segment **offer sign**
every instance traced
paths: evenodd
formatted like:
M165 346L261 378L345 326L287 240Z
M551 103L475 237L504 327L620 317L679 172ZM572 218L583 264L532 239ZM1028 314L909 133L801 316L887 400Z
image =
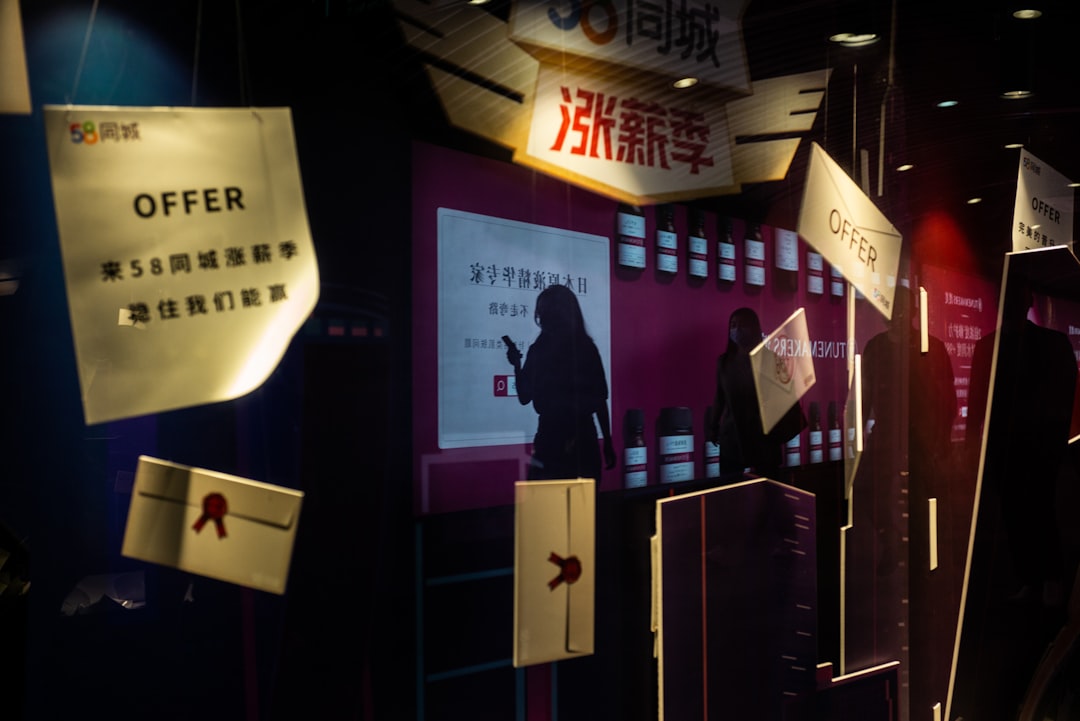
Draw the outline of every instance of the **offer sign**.
M1013 252L1063 245L1072 247L1073 235L1073 210L1074 190L1069 179L1023 148L1019 163L1012 234L1012 248Z
M52 184L85 420L92 424L236 398L258 387L276 367L291 339L315 307L319 290L318 270L304 203L290 111L286 108L207 109L80 106L46 106L45 119Z
M802 203L799 216L797 232L871 302L887 319L891 319L902 241L902 236L870 199L836 162L818 144L813 143Z

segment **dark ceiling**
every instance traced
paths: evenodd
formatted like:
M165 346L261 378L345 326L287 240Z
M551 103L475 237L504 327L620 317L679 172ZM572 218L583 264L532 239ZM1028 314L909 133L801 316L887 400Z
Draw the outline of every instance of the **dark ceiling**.
M973 3L917 0L748 0L742 21L752 80L832 67L830 86L808 139L818 141L850 172L860 149L868 153L872 195L902 231L922 215L939 209L954 212L978 241L976 251L993 265L1008 248L1019 151L1003 149L1006 143L1021 143L1035 156L1069 178L1080 178L1080 143L1073 141L1080 113L1080 83L1074 75L1072 54L1080 28L1080 3L1073 0L1032 0L1044 15L1028 22L1013 18L1007 0L985 0ZM289 104L298 118L335 109L377 132L384 130L507 160L508 150L449 126L417 52L405 43L392 0L252 0L224 3L190 0L149 4L132 0L56 1L22 4L29 28L58 7L75 8L84 19L91 6L126 16L163 40L183 65L198 57L198 105ZM693 202L722 209L738 204L752 212L781 196L798 197L807 143L803 143L786 180L745 187L739 196L702 199ZM869 17L883 37L879 43L858 49L841 48L826 39L854 13ZM1012 101L999 97L1005 80L1014 76L1031 84L1033 97ZM507 17L510 0L496 0L482 7L497 17ZM956 107L937 108L937 101L958 100ZM910 162L915 168L901 175L894 168ZM985 199L977 206L964 205L973 195Z

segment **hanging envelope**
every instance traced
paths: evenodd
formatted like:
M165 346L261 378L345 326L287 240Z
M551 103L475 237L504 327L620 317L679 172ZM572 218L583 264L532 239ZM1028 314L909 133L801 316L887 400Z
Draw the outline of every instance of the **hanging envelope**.
M800 307L780 326L751 351L751 362L763 431L768 434L784 416L816 382L815 374L807 323L804 309Z
M207 470L189 467L146 456L140 456L123 540L122 555L277 594L284 594L303 496L300 491Z
M591 479L516 482L515 543L515 595L513 665L518 667L593 654L595 577L595 482Z
M886 319L891 319L895 288L902 246L902 235L875 204L833 159L816 143L812 143L809 166L796 231L857 289L861 292Z

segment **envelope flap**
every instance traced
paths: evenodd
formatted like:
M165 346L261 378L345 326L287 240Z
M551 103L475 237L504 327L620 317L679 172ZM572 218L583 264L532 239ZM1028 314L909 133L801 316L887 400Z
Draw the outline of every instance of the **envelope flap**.
M140 456L135 482L134 493L174 501L199 508L208 495L215 493L224 496L227 506L227 514L284 528L290 528L297 520L303 495L300 491L214 471L186 466L146 456Z

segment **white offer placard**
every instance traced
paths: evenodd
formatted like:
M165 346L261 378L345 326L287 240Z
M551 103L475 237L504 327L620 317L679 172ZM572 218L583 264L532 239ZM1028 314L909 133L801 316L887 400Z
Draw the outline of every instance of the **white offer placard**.
M891 319L896 281L902 245L902 235L857 185L818 144L813 143L802 203L799 215L797 232L872 303L887 319Z
M594 645L595 551L595 482L592 478L550 481L520 481L516 483L515 530L515 590L513 664L517 667L592 654Z
M804 308L800 307L751 351L751 362L764 434L769 433L783 417L816 382L811 346Z
M276 367L292 338L316 306L319 289L318 270L305 207L290 111L286 108L209 109L78 106L46 106L45 120L54 198L85 419L91 424L236 398L258 387Z
M509 337L524 356L540 331L534 316L536 298L546 286L558 284L570 286L579 302L587 330L598 348L606 375L610 373L610 268L609 239L605 237L442 208L438 209L438 383L439 445L440 449L530 443L537 429L537 414L531 405L522 406L516 396L513 367L508 363L503 335Z
M1071 247L1073 239L1073 209L1074 189L1069 186L1070 180L1024 149L1021 153L1018 173L1012 234L1012 251L1019 251L1063 245Z
M28 114L32 111L22 26L19 5L19 0L0 0L0 113Z

